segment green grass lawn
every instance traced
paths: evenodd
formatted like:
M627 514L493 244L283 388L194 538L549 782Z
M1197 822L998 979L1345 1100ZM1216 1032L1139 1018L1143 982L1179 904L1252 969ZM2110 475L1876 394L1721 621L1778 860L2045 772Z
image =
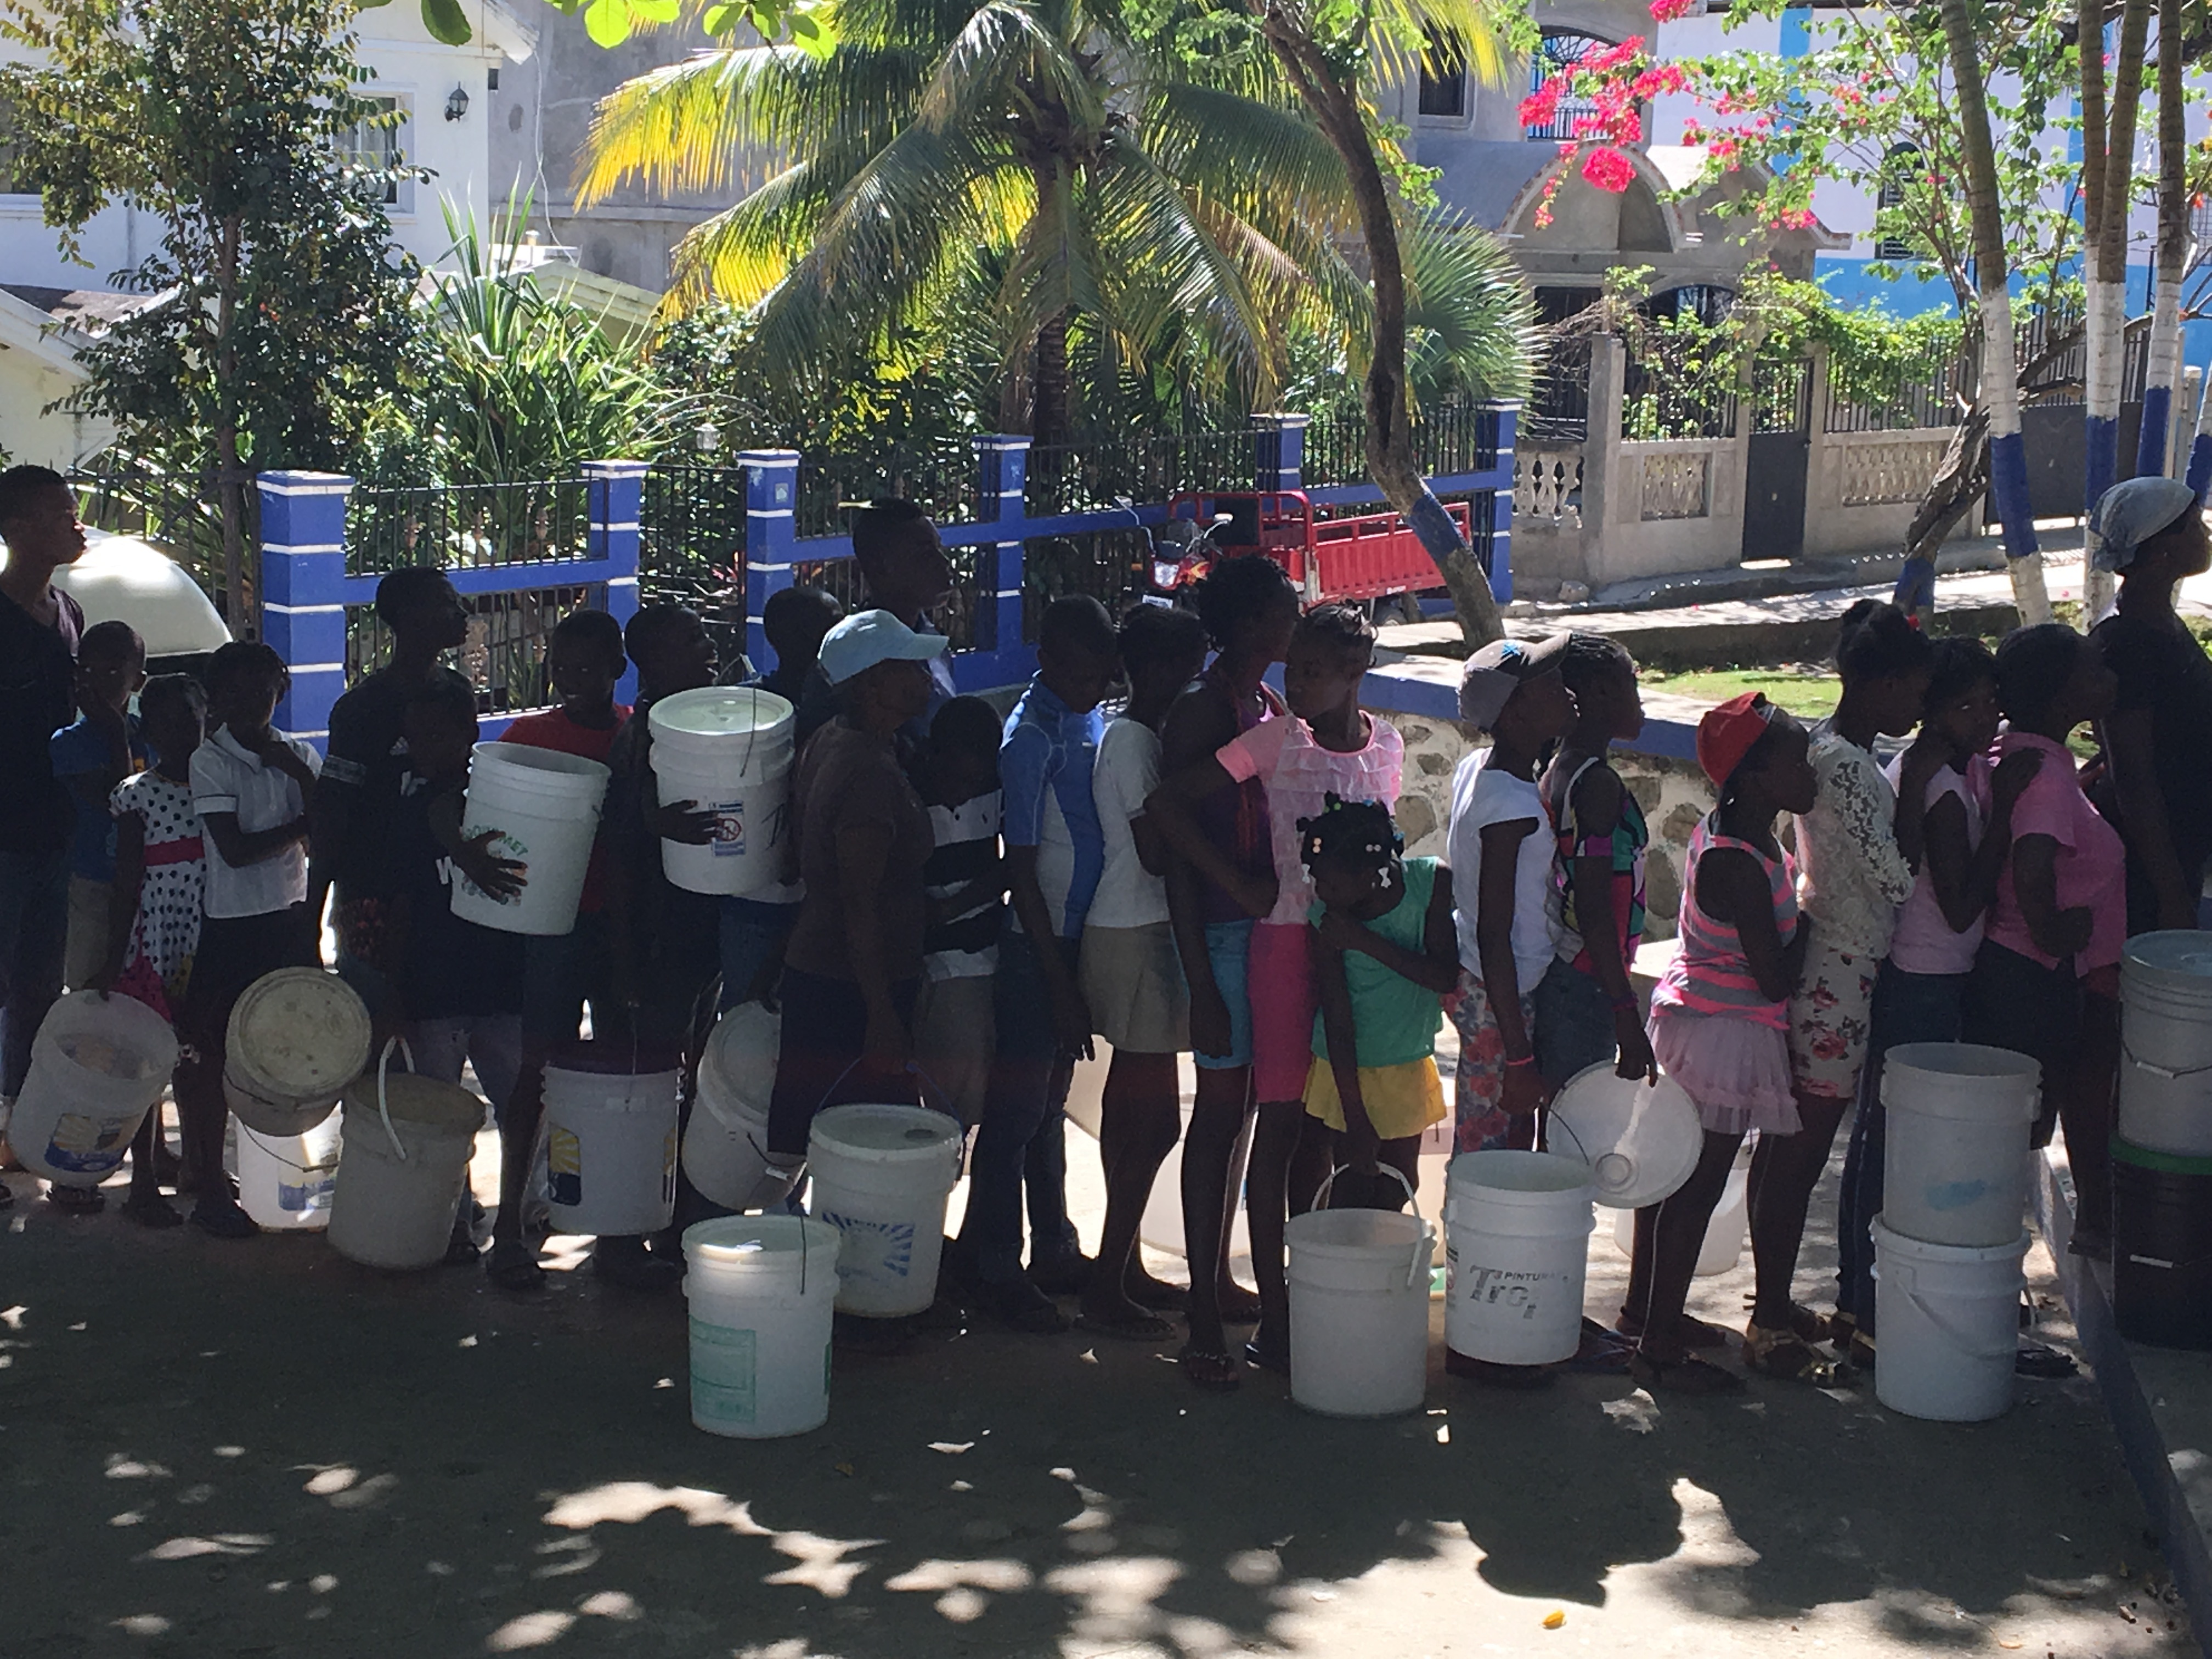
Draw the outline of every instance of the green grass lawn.
M1839 693L1839 681L1832 668L1807 665L1796 665L1711 668L1674 672L1655 670L1639 671L1638 682L1646 691L1693 697L1711 705L1747 691L1761 692L1778 706L1808 720L1823 718L1832 712Z

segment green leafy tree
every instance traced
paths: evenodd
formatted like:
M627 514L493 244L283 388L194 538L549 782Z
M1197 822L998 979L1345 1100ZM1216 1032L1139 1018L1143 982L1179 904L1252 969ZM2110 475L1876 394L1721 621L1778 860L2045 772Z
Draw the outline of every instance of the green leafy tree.
M409 299L416 272L392 253L380 175L365 174L348 159L353 134L375 113L359 96L344 0L80 0L62 8L10 0L0 10L0 34L34 60L7 67L0 88L16 107L20 170L74 252L85 224L110 204L127 200L161 227L160 246L121 281L160 298L86 347L83 404L115 420L124 449L164 459L167 471L206 473L220 523L222 603L234 630L248 626L245 500L255 471L270 466L338 465L356 441L377 399L414 374L420 336Z
M825 51L832 37L831 0L714 0L702 6L695 0L692 9L704 13L713 33L743 23L769 41L787 34L793 43L805 50ZM591 39L604 48L617 46L639 29L676 21L684 9L683 0L548 0L558 10L580 18ZM448 45L465 45L472 38L472 26L463 0L419 0L423 25L434 38ZM392 0L358 0L362 9L379 9Z

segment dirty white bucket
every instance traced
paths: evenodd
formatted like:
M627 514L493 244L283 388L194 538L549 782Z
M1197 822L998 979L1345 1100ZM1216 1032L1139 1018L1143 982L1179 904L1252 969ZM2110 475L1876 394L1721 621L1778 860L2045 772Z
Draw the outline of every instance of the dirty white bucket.
M790 701L757 687L708 687L677 694L654 702L648 712L652 765L661 804L690 800L716 814L715 836L703 847L663 841L663 866L669 879L682 889L703 894L744 895L783 882L788 833L789 777L793 758L794 709Z
M1747 1191L1749 1170L1753 1147L1747 1138L1729 1171L1722 1194L1711 1217L1693 1272L1696 1277L1714 1277L1730 1272L1738 1264L1747 1241ZM1613 1233L1614 1244L1625 1254L1632 1254L1635 1210L1618 1211Z
M780 1048L781 1015L759 1002L736 1005L721 1016L707 1042L698 1066L696 1100L683 1139L682 1164L694 1188L710 1202L732 1211L764 1210L782 1201L793 1184L790 1175L770 1176L766 1150L769 1106Z
M690 1399L693 1423L705 1431L734 1437L765 1438L801 1434L826 1421L841 1234L827 1221L785 1216L717 1218L696 1224L683 1234L690 1317Z
M343 1148L326 1236L332 1249L350 1260L372 1267L410 1271L434 1266L444 1259L485 1106L480 1098L460 1085L390 1069L393 1043L388 1042L376 1068L347 1091L342 1120Z
M1571 1358L1579 1346L1589 1235L1594 1228L1592 1174L1581 1161L1544 1152L1494 1150L1461 1154L1449 1166L1446 1206L1446 1343L1452 1351L1470 1358L1498 1364L1543 1365Z
M815 1116L810 1135L808 1170L812 1181L811 1212L841 1231L837 1310L865 1317L896 1317L921 1312L934 1300L947 1200L958 1176L964 1136L958 1121L933 1110L908 1105L863 1103L831 1107Z
M500 832L488 845L492 854L525 865L526 884L510 898L497 900L458 874L452 885L453 915L495 929L526 935L562 935L573 931L610 774L606 766L591 759L520 744L479 743L474 746L463 816L463 837L472 839L490 829Z
M2036 1061L2009 1050L1962 1043L1914 1043L1887 1050L1881 1090L1886 1116L1884 1212L1891 1230L1906 1237L1936 1244L1978 1248L2007 1246L2020 1233L2027 1202L2031 1128L2038 1109L2039 1066Z
M1295 1403L1322 1415L1361 1418L1399 1414L1420 1407L1425 1395L1431 1266L1436 1244L1435 1227L1419 1215L1370 1209L1323 1209L1329 1186L1325 1183L1310 1212L1291 1218L1287 1227L1291 1393ZM1406 1188L1410 1203L1414 1194L1401 1172L1382 1165Z
M2118 1135L2123 1141L2148 1150L2191 1158L2212 1157L2212 932L2169 931L2142 934L2128 942L2121 969L2124 1060L2118 1095Z
M280 1138L265 1136L241 1123L236 1136L236 1172L240 1205L264 1231L297 1231L321 1230L328 1225L343 1139L341 1121L334 1115L299 1135Z
M345 1090L368 1064L372 1036L371 1018L360 997L336 975L316 968L292 967L275 970L253 982L234 1002L227 1026L223 1089L228 1103L242 1124L266 1136L284 1139L303 1133L327 1119Z
M1904 1414L1936 1421L1978 1422L2002 1415L2014 1401L2020 1297L2026 1283L2021 1264L2031 1241L2023 1231L2005 1244L1984 1248L1943 1246L1904 1237L1877 1216L1870 1229L1876 1252L1876 1314L1881 1345L1875 1388L1881 1403Z
M545 1194L552 1228L558 1232L620 1237L648 1235L667 1226L673 1218L682 1072L675 1059L611 1042L590 1042L559 1049L545 1067L543 1097L549 1163Z
M178 1047L169 1024L143 1003L131 997L79 990L55 1001L33 1039L31 1064L7 1125L9 1143L26 1169L61 1186L96 1187L120 1164L147 1111L159 1100L177 1062Z

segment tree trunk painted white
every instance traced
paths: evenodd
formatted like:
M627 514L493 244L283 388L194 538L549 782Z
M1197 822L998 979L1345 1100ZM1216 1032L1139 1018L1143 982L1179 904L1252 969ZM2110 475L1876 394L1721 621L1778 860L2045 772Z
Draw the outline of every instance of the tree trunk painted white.
M2091 623L2111 605L2113 586L2111 577L2094 568L2097 537L2086 519L2117 478L2121 383L2124 356L2124 283L2093 276L2087 283L2085 403L2084 591L2085 621Z
M2003 532L2015 603L2024 626L2050 621L2050 604L2030 502L2020 402L2013 315L2009 295L2000 277L1997 287L1979 295L1982 334L1981 385L1989 428L1990 493Z

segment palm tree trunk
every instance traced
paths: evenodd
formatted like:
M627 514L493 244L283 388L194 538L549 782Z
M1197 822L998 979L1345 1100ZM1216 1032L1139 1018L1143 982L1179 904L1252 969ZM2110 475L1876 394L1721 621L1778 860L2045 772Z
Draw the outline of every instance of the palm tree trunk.
M1309 37L1280 12L1270 11L1263 26L1272 49L1347 171L1365 242L1374 300L1372 349L1363 391L1366 458L1371 480L1414 532L1437 566L1455 605L1464 640L1470 649L1503 636L1502 621L1486 574L1419 471L1413 452L1405 356L1406 299L1402 261L1393 204L1355 93Z
M1041 325L1035 345L1031 392L1030 431L1034 447L1065 442L1069 428L1070 382L1067 349L1070 312L1063 310L1047 319Z
M2136 127L2152 0L2125 0L2109 100L2109 129L2101 137L2102 182L2086 288L2087 333L2085 403L2085 514L2117 478L2119 410L2124 360L2126 235ZM2109 574L2085 571L2084 617L2095 617L2109 609L2114 585ZM2101 9L2095 26L2081 41L2086 89L2092 56L2099 59L2098 76L2101 81ZM2085 126L2091 100L2084 91Z

